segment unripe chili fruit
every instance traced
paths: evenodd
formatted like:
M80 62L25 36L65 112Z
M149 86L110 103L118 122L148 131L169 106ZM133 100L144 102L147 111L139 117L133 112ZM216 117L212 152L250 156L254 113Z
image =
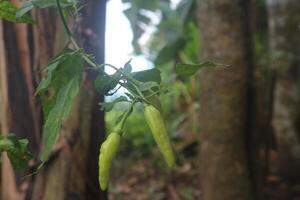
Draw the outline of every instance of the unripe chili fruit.
M116 155L116 154L118 150L121 136L118 132L115 131L111 133L103 143L101 146L100 150L99 161L99 178L100 186L102 190L106 190L108 186L109 177L110 173L110 169L112 161Z
M150 128L156 142L168 165L170 168L174 167L175 163L174 155L172 149L170 140L165 125L165 123L160 111L158 109L151 105L145 105L145 108L144 113L146 121Z

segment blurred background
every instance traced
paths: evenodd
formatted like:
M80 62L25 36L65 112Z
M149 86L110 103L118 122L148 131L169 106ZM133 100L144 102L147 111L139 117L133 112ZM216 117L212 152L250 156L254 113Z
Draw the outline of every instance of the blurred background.
M35 169L41 145L41 135L42 119L40 100L34 96L34 89L43 75L41 70L59 50L66 37L55 9L35 9L30 14L37 21L36 25L15 24L2 20L0 24L0 89L1 133L14 132L19 138L28 138L30 150L36 158L30 162L27 170L19 172L13 171L7 159L3 157L1 164L1 200L38 199L50 200L69 199L154 200L300 200L300 8L300 0L141 0L87 0L73 28L77 38L88 53L94 53L99 63L107 63L122 67L131 58L134 72L155 67L161 71L163 91L160 96L167 126L176 153L177 167L170 172L152 137L143 115L142 106L137 105L127 122L118 155L111 168L110 188L107 192L100 191L98 184L98 160L99 146L114 126L117 118L127 108L126 104L117 104L112 111L104 113L97 104L102 101L112 101L126 91L121 89L114 95L105 97L94 90L95 75L87 69L80 94L73 106L72 113L62 126L61 135L45 168L36 175L26 179L21 178ZM200 63L205 61L211 61L229 66L224 68L204 69L192 77L179 76L175 72L176 63ZM16 5L20 5L20 1L12 0Z

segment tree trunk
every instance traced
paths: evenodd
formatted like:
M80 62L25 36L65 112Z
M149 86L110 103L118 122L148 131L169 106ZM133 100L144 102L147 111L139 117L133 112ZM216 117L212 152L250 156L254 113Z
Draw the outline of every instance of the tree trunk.
M230 0L198 0L198 18L201 35L201 60L211 60L215 62L230 65L229 67L202 71L200 75L200 134L200 157L201 177L204 200L238 200L251 199L255 196L251 184L251 172L249 166L253 160L252 150L249 147L253 142L252 134L254 129L253 118L254 113L253 90L251 83L254 75L251 36L251 30L249 20L249 9L250 1Z
M271 58L271 66L275 72L276 78L274 96L274 110L273 125L277 143L279 156L279 169L281 174L285 179L294 180L299 179L300 175L300 149L299 139L300 133L300 87L299 83L300 73L300 39L299 35L300 9L300 0L268 0L267 4L269 16L269 39Z
M98 107L98 102L103 100L103 96L97 94L93 86L94 74L86 74L80 92L74 103L70 116L63 124L61 131L61 136L44 169L35 176L24 180L19 179L22 174L13 171L7 158L3 156L1 182L6 184L1 184L1 198L7 200L36 199L58 200L69 199L106 199L106 194L100 191L98 183L98 168L97 163L100 144L103 140L105 135L104 114ZM39 102L34 97L34 90L36 83L40 78L40 69L46 65L50 58L54 56L65 43L64 35L55 10L51 9L33 10L33 18L37 21L37 25L32 26L15 24L4 22L0 29L0 58L1 114L1 132L6 133L14 132L18 137L29 138L31 152L38 158L40 151L42 123L42 116ZM84 48L90 53L94 53L99 64L104 62L104 39L105 17L105 0L90 1L85 6L82 16L82 32L87 34L80 34L82 41L91 41L84 44Z
M33 90L33 81L28 80L33 80L31 70L30 55L28 47L27 34L27 26L3 21L3 38L2 40L4 63L1 67L1 95L2 101L1 108L2 106L1 131L3 134L14 133L21 138L28 138L30 142L29 149L36 155L37 155L39 144L37 138L39 125L36 113L37 115ZM6 156L4 154L2 165L2 182L3 182L1 195L3 199L22 199L25 195L25 191L21 191L18 187L20 183L20 174L18 175L14 173L10 164Z

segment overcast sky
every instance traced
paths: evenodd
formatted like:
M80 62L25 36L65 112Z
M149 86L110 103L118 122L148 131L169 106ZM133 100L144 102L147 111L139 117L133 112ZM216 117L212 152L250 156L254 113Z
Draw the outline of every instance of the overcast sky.
M117 67L122 67L128 60L132 58L131 63L134 71L138 71L148 69L153 67L153 64L149 61L143 56L135 56L132 54L133 50L131 43L133 36L129 22L126 17L123 13L123 10L127 8L128 5L123 4L120 0L108 0L107 3L106 28L105 55L105 62L113 65ZM146 41L150 34L154 29L150 27L146 32L141 40ZM159 22L159 16L152 16L152 20L154 20L154 24ZM180 0L172 0L172 4L174 8ZM122 92L127 91L121 87L117 95L122 94ZM107 73L111 73L115 72L107 67L106 69ZM110 97L106 99L114 98L115 97Z
M111 0L107 2L106 30L106 47L105 51L106 55L105 57L106 61L104 62L120 67L124 65L131 57L133 62L131 62L134 71L137 71L149 68L153 66L151 62L147 61L144 56L136 56L132 55L133 49L131 45L132 38L133 36L131 30L130 25L127 19L122 12L127 6L122 3L121 0Z
M132 38L133 36L131 30L130 25L126 17L123 13L123 10L127 8L127 5L123 4L120 0L108 0L107 3L106 29L106 47L105 51L106 55L105 57L106 61L104 62L117 66L121 67L132 57L132 62L133 70L137 71L153 67L153 64L147 60L144 56L132 56L133 49L131 45ZM146 40L149 35L154 29L149 28L144 36L143 41ZM179 0L171 0L173 8L181 1ZM152 20L154 20L154 24L159 22L159 16L152 16Z

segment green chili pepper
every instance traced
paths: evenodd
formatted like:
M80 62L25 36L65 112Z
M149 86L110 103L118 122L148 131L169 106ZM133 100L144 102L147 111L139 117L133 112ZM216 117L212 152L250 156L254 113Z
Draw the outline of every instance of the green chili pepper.
M160 111L152 105L146 105L145 108L144 112L146 121L148 124L151 130L155 140L168 165L170 168L174 167L175 163L174 155L172 149L170 140L165 126L165 123Z
M99 178L100 186L102 190L106 190L108 186L109 177L110 173L110 169L112 161L116 155L119 145L121 136L120 135L118 132L112 132L104 142L101 146L100 150L99 163Z

